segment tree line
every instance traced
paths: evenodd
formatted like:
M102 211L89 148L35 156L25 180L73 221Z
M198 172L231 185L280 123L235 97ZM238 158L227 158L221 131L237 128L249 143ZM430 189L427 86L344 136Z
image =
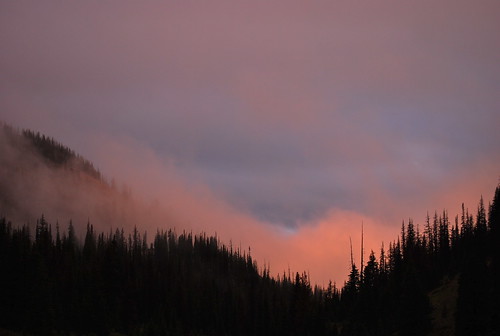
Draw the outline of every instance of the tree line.
M455 335L494 335L499 332L500 308L499 280L500 240L500 186L496 186L492 204L485 205L482 197L476 209L469 211L463 204L461 213L451 218L446 210L429 214L421 226L410 219L402 223L400 236L378 251L369 253L368 260L357 265L352 258L347 281L341 285L331 283L325 288L313 287L306 272L292 274L288 271L273 277L268 267L259 268L249 251L222 244L216 236L171 230L159 231L149 240L146 232L117 230L97 233L89 222L84 237L78 239L71 221L64 228L47 222L43 214L34 226L9 222L8 218L0 217L0 332L28 335L108 335L112 334L135 335L424 335L434 331L438 319L451 320ZM2 128L7 140L39 153L50 165L71 169L105 181L93 165L53 139L30 131L17 132L4 124ZM457 290L446 298L456 304L440 309L438 317L430 292L448 285L457 282Z
M158 231L151 242L135 228L129 235L119 229L106 233L97 233L89 222L84 239L80 242L71 223L62 233L58 225L54 227L42 216L32 232L27 225L17 227L4 218L0 218L0 315L2 328L29 334L52 334L107 335L113 332L130 335L385 335L389 334L424 335L431 330L429 291L437 286L444 277L460 276L454 327L457 335L492 335L499 330L498 256L500 187L496 187L494 199L487 214L482 198L474 216L463 207L462 214L450 221L447 211L428 217L422 230L410 220L402 225L401 236L376 256L373 250L360 270L353 261L348 279L340 289L331 282L327 288L312 287L306 273L271 277L269 268L259 269L249 250L244 251L222 244L216 236L186 232Z
M63 167L78 173L83 173L100 181L106 184L100 172L94 167L93 163L76 153L71 149L52 138L31 130L27 129L20 131L15 129L11 126L0 121L0 132L3 137L2 141L6 141L12 146L20 148L25 151L35 151L49 166L56 167Z
M500 316L499 269L500 187L497 186L492 203L487 211L481 196L476 213L470 213L462 203L462 213L450 220L447 210L427 217L422 229L410 219L402 224L401 233L397 240L390 243L387 252L382 244L378 259L372 250L368 261L360 271L352 262L348 280L343 288L337 317L344 316L343 333L350 335L384 335L397 333L407 335L425 335L432 330L431 312L432 308L428 293L449 279L458 278L458 293L451 299L456 301L456 310L447 312L453 315L455 335L494 335L500 331L498 320Z

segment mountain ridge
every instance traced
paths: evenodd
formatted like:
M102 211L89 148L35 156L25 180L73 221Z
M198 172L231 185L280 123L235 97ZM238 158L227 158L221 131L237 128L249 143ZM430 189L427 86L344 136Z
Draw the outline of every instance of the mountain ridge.
M499 330L499 274L500 186L496 187L493 202L487 207L481 198L475 215L462 205L462 214L451 220L446 210L428 217L423 232L410 220L402 225L401 235L390 243L387 252L382 246L378 259L373 250L364 266L352 263L348 281L341 287L331 283L325 288L311 286L307 273L284 273L275 277L270 276L268 267L259 268L250 252L225 245L215 236L184 231L178 234L172 229L146 230L149 220L147 208L136 203L132 196L107 183L93 165L53 139L31 131L17 131L3 124L0 145L1 163L0 174L0 269L5 271L0 285L2 301L0 327L9 331L36 334L66 333L106 335L115 332L133 335L162 334L185 335L378 335L395 334L414 335L467 334L492 335ZM66 221L80 211L94 215L65 224L47 220L43 213L55 213ZM148 232L157 232L152 242L148 241Z

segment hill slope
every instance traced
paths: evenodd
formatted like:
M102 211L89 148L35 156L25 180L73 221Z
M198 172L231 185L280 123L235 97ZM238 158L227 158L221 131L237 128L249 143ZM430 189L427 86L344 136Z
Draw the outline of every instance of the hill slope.
M143 223L145 229L154 232L168 221L169 215L153 204L147 204L134 197L129 188L105 181L98 170L94 168L93 164L51 138L28 130L20 132L7 125L0 125L0 156L2 160L0 167L0 214L19 224L29 224L32 228L42 213L48 219L66 226L71 219L78 236L85 234L85 226L90 220L96 229L107 231L113 228L125 228L131 231L138 221Z
M130 195L106 183L92 164L53 140L30 131L18 132L3 124L0 133L0 215L0 271L0 329L30 334L109 334L115 332L133 335L439 335L454 333L458 335L496 335L500 330L500 263L500 185L496 188L493 203L487 208L481 200L474 215L464 207L461 214L450 220L447 212L437 213L424 224L422 233L412 219L402 226L402 234L377 256L372 252L365 266L352 265L348 280L340 290L334 283L323 289L311 287L306 273L286 274L273 279L266 268L260 270L248 252L225 246L215 237L166 229L157 231L159 219L152 217L150 209ZM57 220L48 221L41 213L49 214ZM58 226L57 217L66 222ZM148 230L151 237L137 229Z

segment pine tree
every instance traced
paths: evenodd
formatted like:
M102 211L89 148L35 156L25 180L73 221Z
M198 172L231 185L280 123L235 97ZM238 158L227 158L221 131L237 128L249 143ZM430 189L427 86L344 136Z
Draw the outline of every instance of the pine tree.
M377 279L379 278L379 265L374 254L373 249L369 255L369 259L367 264L364 269L363 284L362 282L363 287L368 288L373 288L375 287L377 283Z
M385 253L384 244L382 243L380 251L379 263L379 267L380 273L383 277L385 277L387 270L386 256Z
M486 232L487 228L487 222L486 213L485 211L483 197L481 196L477 211L476 220L476 234L480 236L484 236Z
M489 209L489 218L488 225L493 237L498 241L498 237L500 232L500 185L498 185L495 190L495 192L494 197Z

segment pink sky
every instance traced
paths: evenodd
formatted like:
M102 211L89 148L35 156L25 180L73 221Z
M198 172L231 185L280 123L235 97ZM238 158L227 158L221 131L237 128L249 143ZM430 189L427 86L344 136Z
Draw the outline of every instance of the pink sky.
M500 71L500 6L497 1L421 1L407 4L400 1L361 2L299 1L208 2L112 1L59 2L53 1L4 1L0 5L0 119L18 127L39 130L59 140L95 162L105 175L131 184L143 198L161 200L180 220L204 231L215 229L228 240L245 240L259 260L270 261L276 272L289 263L295 271L309 270L313 278L323 283L328 279L343 279L348 269L348 236L357 237L361 221L365 222L369 248L379 249L381 240L394 240L403 219L413 218L422 224L426 212L448 208L453 216L463 201L474 210L481 193L488 201L499 179ZM157 186L176 191L166 193Z

